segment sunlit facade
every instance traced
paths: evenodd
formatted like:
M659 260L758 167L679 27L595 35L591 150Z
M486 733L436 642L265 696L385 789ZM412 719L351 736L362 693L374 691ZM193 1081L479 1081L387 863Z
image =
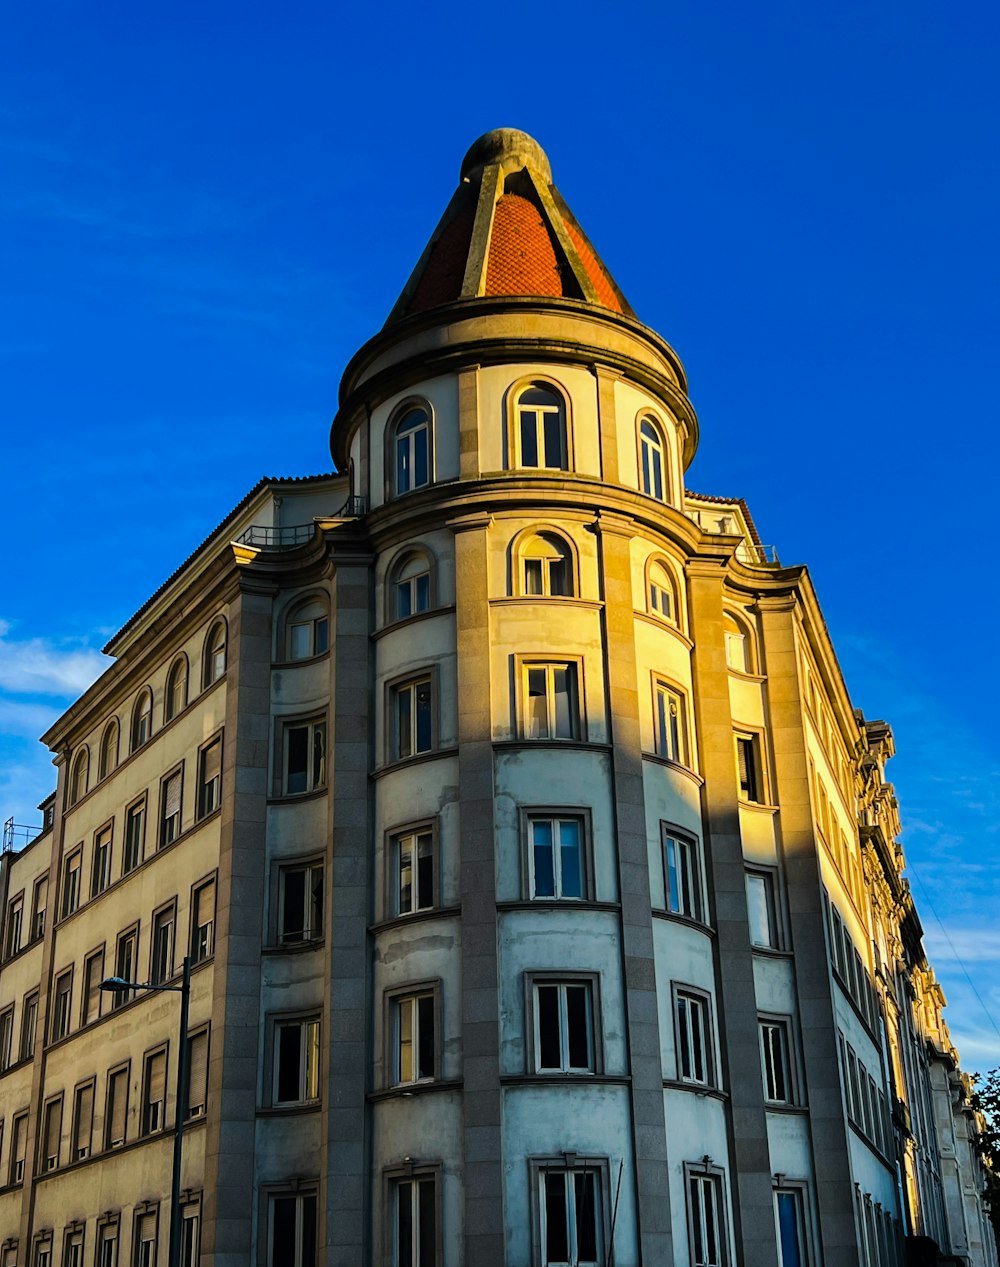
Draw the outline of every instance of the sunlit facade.
M463 161L459 187L384 328L348 364L330 437L336 474L261 482L108 644L115 663L45 736L59 774L42 833L3 854L0 991L0 1267L149 1267L167 1262L179 1039L177 993L99 989L105 977L171 986L192 966L181 1197L181 1261L229 1267L640 1267L884 1267L941 1262L996 1267L972 1112L902 867L895 799L885 776L892 732L853 708L806 568L780 565L741 499L695 494L684 483L699 437L684 370L673 348L639 322L556 189L543 151L524 134L503 129L479 139Z

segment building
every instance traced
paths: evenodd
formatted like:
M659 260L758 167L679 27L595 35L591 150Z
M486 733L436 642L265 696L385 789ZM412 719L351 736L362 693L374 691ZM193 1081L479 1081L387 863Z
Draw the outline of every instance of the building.
M780 565L740 499L694 494L683 485L699 436L678 355L637 319L555 187L542 149L523 133L500 129L473 144L444 217L383 329L347 365L330 443L337 474L261 481L108 644L115 663L45 735L59 774L40 834L3 854L0 988L0 1267L146 1267L166 1262L178 1050L176 993L99 989L104 978L177 985L185 955L193 966L186 1044L191 1068L180 1191L182 1260L231 1267L603 1266L894 1267L908 1261L996 1267L971 1110L902 868L895 797L884 778L892 732L853 710L807 570Z

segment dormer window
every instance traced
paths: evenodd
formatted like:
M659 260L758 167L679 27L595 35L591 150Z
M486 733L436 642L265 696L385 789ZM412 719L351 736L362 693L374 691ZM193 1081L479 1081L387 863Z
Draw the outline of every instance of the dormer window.
M642 493L661 501L667 500L667 488L665 458L667 450L662 431L656 422L650 417L646 416L641 419L639 427L640 484Z
M518 393L515 406L515 439L517 447L516 465L520 467L546 469L569 470L569 462L565 402L559 393L546 384L532 383Z
M394 491L397 496L427 485L430 481L431 461L431 439L430 416L426 409L418 406L407 410L400 416L393 429Z

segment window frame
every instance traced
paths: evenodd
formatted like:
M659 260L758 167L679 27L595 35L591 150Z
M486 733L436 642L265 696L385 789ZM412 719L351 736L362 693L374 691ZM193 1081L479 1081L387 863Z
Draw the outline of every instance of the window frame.
M64 1093L60 1092L48 1097L43 1102L40 1117L40 1128L37 1141L37 1166L36 1173L40 1175L47 1174L60 1168L62 1155L62 1133L64 1110ZM49 1142L50 1116L56 1116L57 1122L54 1154L46 1150Z
M141 865L144 860L148 802L147 792L145 792L125 806L123 823L122 876L126 875ZM137 811L140 822L135 860L129 866L131 837L130 828L136 817L135 811Z
M389 919L415 920L441 907L441 879L439 821L436 817L399 824L386 831L384 836L385 846L385 916ZM429 837L431 861L431 901L429 905L417 905L419 890L418 867L411 861L411 905L409 910L401 909L400 847L403 840L412 839L415 843Z
M7 900L4 925L4 948L3 959L7 960L18 954L30 941L24 941L25 889L21 890Z
M281 642L279 649L278 662L299 665L315 660L329 652L331 625L328 597L323 591L312 591L294 596L286 608L280 627ZM309 633L309 652L304 655L294 655L294 629L307 626ZM322 613L307 619L296 619L297 615L303 617L314 604L322 609ZM321 625L326 625L324 636L326 646L316 649L321 641L320 630Z
M575 457L573 437L572 396L563 386L547 375L520 379L507 390L507 435L506 470L571 473L575 471ZM547 391L555 396L561 407L556 410L561 420L561 465L552 466L540 461L533 466L524 462L521 408L521 397L533 390ZM544 423L539 434L539 425L536 419L536 443L539 459L544 455L545 446Z
M725 607L723 614L724 645L726 666L728 671L747 677L751 677L757 675L756 639L754 632L747 623L747 618L742 612L738 612L729 607ZM742 651L743 667L733 663L730 654L732 642L739 637L742 643ZM735 632L727 627L727 621L736 626Z
M68 1036L72 1031L72 1009L75 963L54 975L52 986L52 1013L50 1029L50 1043L55 1043Z
M130 974L134 979L137 974L138 961L140 924L138 920L119 932L116 938L114 961L116 977L127 980ZM111 1006L112 1011L120 1009L134 997L134 992L126 988L115 989L110 992L112 1001ZM134 950L132 956L132 967L128 975L122 965L122 945L133 940Z
M147 1201L135 1207L133 1221L132 1267L157 1267L160 1233L159 1202ZM151 1242L140 1240L140 1230L145 1219L153 1219L153 1238ZM153 1247L151 1255L143 1253L143 1246L151 1243Z
M118 1267L120 1244L120 1215L116 1213L108 1215L103 1215L98 1218L95 1231L95 1252L94 1267ZM102 1251L107 1244L113 1248L110 1254Z
M327 880L325 858L322 854L314 854L303 857L276 859L273 864L272 883L273 935L272 945L276 947L300 947L318 944L324 939L326 920ZM284 903L287 875L301 872L307 876L303 894L303 928L299 932L303 935L296 937L286 935L283 925ZM320 904L318 928L314 929L307 925L311 906L309 874L319 870L322 880L322 895Z
M31 921L29 928L29 944L42 939L45 931L46 915L48 908L48 892L49 874L46 870L33 881L32 890Z
M383 584L384 626L389 626L424 615L437 609L440 600L437 590L437 557L423 541L406 544L393 556L385 570ZM412 583L427 576L427 606L422 608L416 606L417 595ZM399 590L405 583L411 590L411 611L405 615L400 613ZM407 570L412 563L425 564L424 571L415 573L412 577L402 578L401 573Z
M19 1061L14 1055L15 1049L14 1042L15 1032L16 1004L12 1002L0 1009L0 1073L4 1072Z
M664 910L666 914L690 920L704 926L709 926L708 893L704 868L704 854L700 839L691 832L665 820L660 820L660 840L664 890ZM668 841L690 852L694 910L688 911L681 908L679 897L676 905L671 880ZM672 871L678 872L676 863Z
M569 1151L559 1154L544 1156L532 1156L527 1159L529 1176L529 1201L531 1236L531 1267L565 1267L556 1260L547 1259L546 1250L546 1202L544 1196L545 1177L551 1173L574 1174L579 1172L593 1174L597 1191L594 1204L596 1260L589 1260L602 1267L608 1252L608 1239L611 1227L610 1190L610 1165L607 1157ZM570 1240L570 1262L577 1261L572 1254L573 1246ZM588 1260L579 1260L586 1265ZM573 1186L575 1203L575 1181Z
M543 523L534 525L519 532L510 543L508 593L513 597L536 601L565 598L579 598L579 565L576 545L564 530ZM552 558L549 556L528 554L529 547L536 541L546 542L555 550L565 569L564 590L552 589L552 568L539 568L540 590L530 590L527 580L527 561L533 558Z
M206 961L215 955L216 929L218 914L218 873L214 871L195 882L191 887L189 900L188 937L189 954L192 966ZM199 905L198 898L200 893L210 887L213 891L212 918L208 923L195 925ZM202 954L196 939L202 928L209 928L208 949Z
M671 990L676 1082L686 1086L720 1090L720 1069L715 1030L713 1000L709 992L685 982L671 981ZM695 1004L702 1010L702 1047L701 1056L704 1067L704 1079L684 1072L685 1057L689 1050L682 1041L680 1006L682 999L687 1005ZM690 1021L688 1021L689 1040L693 1041L690 1034Z
M171 721L183 713L189 701L190 683L190 669L187 655L182 652L172 661L165 680L163 709L164 713L164 723ZM174 699L177 677L180 670L181 684L178 701Z
M224 677L228 669L228 625L224 616L218 615L210 624L204 640L202 654L202 691L206 690ZM222 633L221 644L217 643L215 636L220 629ZM221 667L216 663L221 652L222 660Z
M266 1101L269 1107L281 1109L299 1108L306 1106L318 1105L322 1102L323 1076L323 1029L321 1013L317 1009L283 1013L270 1013L267 1018L268 1051L265 1070L267 1094ZM279 1031L288 1028L298 1028L300 1033L299 1050L298 1088L301 1094L295 1098L279 1099L279 1084L282 1072L280 1056ZM310 1095L310 1044L309 1031L315 1027L315 1095Z
M81 841L65 854L60 872L61 880L61 887L59 907L61 920L68 918L81 908L83 867L82 869L84 847ZM73 889L75 900L71 906L68 904L71 891L70 879L74 880Z
M180 1248L180 1267L199 1267L201 1259L201 1248L202 1197L200 1192L181 1203L180 1212L181 1243ZM193 1242L186 1228L194 1224Z
M540 903L576 903L593 901L596 889L593 853L593 825L591 807L582 806L531 805L519 807L522 872L522 893L524 900ZM553 832L553 895L535 893L536 876L535 867L534 826L535 822L547 822L553 825L569 822L577 823L580 835L581 892L578 896L562 894L562 847L555 844L557 835Z
M153 692L151 687L147 684L140 689L136 696L131 713L129 739L129 751L130 755L136 752L149 743L153 736ZM145 716L147 720L145 732L140 738L141 730L140 723ZM148 702L148 711L144 708Z
M83 1160L93 1154L93 1133L96 1108L96 1091L97 1081L95 1075L74 1085L70 1143L70 1164ZM81 1102L83 1094L89 1090L91 1098L90 1104L89 1125L86 1144L81 1150Z
M159 985L169 982L175 974L177 939L177 898L174 897L154 910L151 917L150 926L149 972L148 982ZM170 931L167 971L161 975L159 970L157 936L160 925L159 922L163 916L168 917L167 921Z
M34 1060L37 1041L38 1021L40 1012L39 1005L39 987L31 989L23 995L20 1031L19 1061Z
M112 818L96 829L93 834L91 856L90 901L99 895L113 884L113 855L114 819ZM98 872L99 846L106 849L106 862L99 877Z
M77 1220L65 1226L63 1234L62 1267L83 1267L84 1261L85 1237L85 1225ZM71 1249L79 1249L79 1254L70 1254Z
M691 1267L731 1267L728 1189L727 1178L724 1170L707 1162L684 1162L684 1183L689 1259ZM695 1250L695 1231L694 1186L696 1182L703 1183L712 1192L715 1207L719 1253L714 1264L706 1258L697 1258Z
M99 750L98 780L102 781L109 777L117 768L119 763L120 745L120 724L116 715L107 722L102 733ZM114 740L114 750L109 753L109 740L112 736Z
M767 762L765 752L765 736L763 728L736 723L733 730L734 752L738 800L743 804L765 806L770 806L769 782L767 776ZM741 743L748 755L746 764L748 779L745 787L741 772Z
M386 1090L401 1090L428 1085L441 1081L443 1048L442 1033L442 982L440 977L421 981L409 982L385 990L383 998L384 1059L383 1082ZM400 1006L405 1003L416 1003L423 998L431 998L433 1005L433 1030L432 1047L433 1071L430 1075L418 1076L404 1080L402 1074ZM420 1054L420 1031L419 1010L414 1006L414 1022L410 1041L414 1060L413 1071L417 1073Z
M437 751L439 747L439 681L437 663L388 680L385 684L385 754L386 764L395 764L424 757ZM416 690L426 683L429 688L430 736L429 747L416 749L419 728ZM410 737L412 750L404 755L400 750L401 727L400 704L403 694L413 692L410 709Z
M90 757L88 744L82 744L73 757L70 772L66 810L73 808L89 793Z
M587 742L588 731L583 672L583 657L577 656L555 658L546 654L515 654L515 697L516 719L515 733L520 741L530 743L554 743L558 744ZM546 726L548 733L544 736L531 736L528 707L529 695L529 671L540 669L545 671ZM568 710L571 734L563 737L550 732L558 727L552 672L565 669L567 676Z
M688 693L673 680L654 670L651 675L652 689L653 755L669 764L694 772L694 764L692 734L688 712ZM671 755L667 741L668 734L661 726L661 714L660 703L661 695L675 699L677 703L678 730L677 751L675 755Z
M671 470L671 459L672 453L667 436L667 431L661 419L649 409L643 409L637 414L635 427L636 433L637 463L637 486L640 493L664 505L673 505ZM642 430L646 424L654 433L654 441L659 451L659 473L662 490L659 495L651 488L646 487L646 464L644 459L646 443Z
M786 946L781 896L780 876L777 868L761 864L744 864L745 888L747 904L748 932L751 949L759 951L784 951ZM754 940L754 920L753 913L754 905L751 901L749 883L751 878L762 881L768 909L767 913L773 927L773 941L761 942Z
M128 1141L128 1117L130 1094L130 1080L131 1060L127 1059L118 1063L107 1070L105 1081L104 1113L102 1126L103 1146L105 1152L123 1147ZM120 1079L123 1090L122 1137L116 1141L113 1136L114 1120L112 1092L114 1086L118 1086L114 1079Z
M196 768L197 774L196 797L196 822L200 822L221 809L222 797L224 748L223 728L221 728L198 746ZM218 772L215 778L206 782L205 773L208 753L218 746ZM213 803L209 805L206 791L214 782L215 786Z
M164 850L177 841L184 833L184 786L185 762L182 760L161 776L160 783L157 840L157 852ZM168 815L168 787L174 779L179 779L179 795L176 815ZM168 829L168 824L176 818L176 829L171 833Z
M644 594L643 609L649 617L679 632L682 630L680 600L680 593L675 570L668 558L664 554L652 553L646 559L643 572L644 586ZM654 584L657 595L667 593L671 609L670 614L664 614L661 601L659 609L654 601ZM660 568L665 576L669 587L667 591L651 577L654 567Z
M386 501L394 500L433 485L436 481L436 447L435 442L436 420L432 404L424 397L410 396L396 404L390 415L385 430L384 455L384 492ZM412 439L409 445L411 460L410 478L406 488L400 488L398 457L400 434L416 437L421 431L425 437L425 449L426 479L419 483L414 483L412 477L416 469L416 464L413 458L415 447ZM423 421L402 431L401 426L411 415L420 412L425 415Z
M792 1016L760 1012L758 1016L758 1031L765 1104L793 1107L800 1105L800 1084L797 1061L797 1047L794 1041L793 1021ZM772 1029L781 1034L781 1050L779 1054L782 1065L781 1072L785 1082L786 1094L784 1098L769 1095L769 1082L774 1081L769 1077L770 1049L765 1033L765 1029Z
M105 979L104 967L106 946L103 942L100 947L95 948L84 955L81 979L80 1019L80 1029L101 1018L103 993L99 988L100 982ZM90 993L88 986L88 966L93 962L98 963L97 978L98 988L94 991L97 1001L97 1008L96 1015L92 1018L88 1016Z
M784 1262L779 1209L779 1195L791 1195L795 1199L796 1209L796 1220L798 1235L801 1267L808 1267L815 1262L811 1211L810 1190L808 1181L792 1179L782 1174L779 1182L774 1183L772 1190L773 1194L776 1238L777 1243L779 1267L794 1267Z
M559 1078L592 1078L604 1072L604 1060L600 973L591 971L557 971L528 969L524 974L526 1021L524 1046L527 1072L532 1075ZM570 1065L568 1018L565 989L573 987L586 989L588 1036L590 1063L589 1068ZM560 989L558 1008L560 1067L544 1066L541 1062L541 1013L538 1001L538 989L554 987Z
M304 797L324 791L328 787L330 754L329 749L330 728L328 715L325 711L310 714L282 717L277 720L277 737L276 752L280 753L280 765L275 772L275 796L290 799ZM304 728L306 732L306 745L305 788L289 791L289 744L291 731ZM321 771L317 776L316 761L316 736L321 729L322 735Z
M166 1131L169 1084L169 1044L165 1041L145 1051L142 1058L142 1070L140 1086L140 1108L139 1137L144 1138ZM156 1100L151 1099L152 1063L162 1057L163 1062L162 1099ZM158 1104L160 1108L153 1121L152 1107Z
M382 1173L385 1238L382 1261L394 1267L439 1267L443 1260L443 1203L442 1184L443 1168L441 1164L432 1162L418 1165L407 1164L385 1168ZM424 1264L421 1260L419 1233L412 1237L410 1263L403 1262L399 1254L399 1192L404 1185L410 1186L411 1213L414 1200L412 1185L433 1182L434 1210L434 1251L432 1263Z
M30 1109L26 1108L18 1112L14 1113L11 1118L10 1141L10 1154L8 1160L8 1182L10 1187L22 1185L27 1175L27 1139L30 1114Z
M304 1216L305 1203L312 1201L313 1219L312 1234L314 1245L318 1250L319 1221L319 1197L318 1184L312 1179L293 1186L279 1184L262 1186L260 1206L260 1234L258 1240L259 1267L274 1267L274 1240L275 1232L274 1203L279 1200L289 1200L295 1202L295 1242L291 1250L294 1261L293 1267L302 1267Z
M184 1112L185 1123L206 1117L209 1094L209 1071L211 1055L211 1022L206 1022L189 1029L186 1037L188 1061L188 1097ZM196 1088L192 1074L195 1068L193 1056L193 1044L203 1037L205 1042L205 1060L204 1099L193 1102L192 1093Z

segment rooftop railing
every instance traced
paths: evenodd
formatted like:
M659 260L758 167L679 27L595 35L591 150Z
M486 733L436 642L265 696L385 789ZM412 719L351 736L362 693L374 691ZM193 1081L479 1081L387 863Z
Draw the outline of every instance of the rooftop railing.
M775 545L760 545L744 541L736 550L736 556L740 561L754 565L765 565L780 566Z
M305 544L312 540L316 531L316 525L314 521L305 524L281 526L252 525L236 538L236 543L250 546L263 550L286 550ZM351 519L360 517L367 512L367 497L352 495L330 518L336 519Z
M0 853L4 854L18 852L38 836L43 831L41 827L15 823L13 816L5 821L3 827L2 846L0 846Z

